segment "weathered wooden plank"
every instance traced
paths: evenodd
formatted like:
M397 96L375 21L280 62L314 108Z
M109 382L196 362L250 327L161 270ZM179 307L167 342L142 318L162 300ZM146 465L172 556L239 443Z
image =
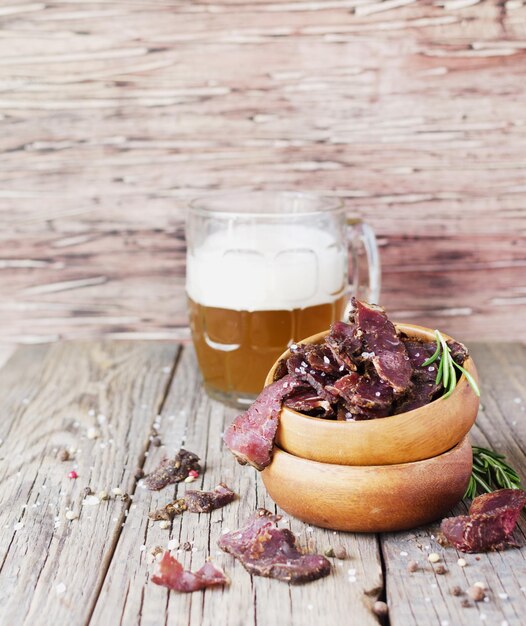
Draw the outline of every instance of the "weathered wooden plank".
M327 623L378 624L369 607L383 587L380 559L376 537L371 535L334 534L330 531L309 527L299 521L286 518L303 545L322 550L332 545L346 545L350 558L344 561L334 561L334 571L330 577L312 584L293 587L281 582L250 576L236 560L218 550L216 542L222 532L236 528L260 505L275 511L275 506L266 494L261 480L253 469L239 466L222 444L221 434L236 412L208 399L202 390L192 349L185 348L163 409L160 430L166 449L150 448L145 468L152 469L166 453L172 453L182 444L202 456L206 463L204 475L190 487L210 489L223 480L241 496L234 503L209 515L186 514L175 519L171 533L146 519L147 512L165 503L176 494L184 492L186 485L177 489L166 489L158 494L138 489L90 624L116 623L152 625L159 623L209 625L226 625L319 624L321 619ZM198 568L207 557L223 567L232 580L229 588L190 595L172 593L149 583L147 558L138 551L142 543L149 550L157 545L166 547L171 539L176 546L174 553L186 567ZM192 542L192 551L188 552L176 547L186 541ZM348 614L352 604L353 616Z
M6 343L4 344L0 344L0 367L4 365L16 350L16 344L10 343Z
M113 337L188 338L183 294L184 250L181 233L186 201L192 195L230 188L321 189L346 197L350 211L361 211L376 228L383 242L384 304L428 326L447 326L453 334L467 338L526 337L521 319L525 312L526 216L524 206L526 136L522 92L526 71L526 5L520 1L379 2L375 0L288 0L133 3L65 0L51 4L13 0L1 10L0 59L0 196L2 301L0 305L0 339L30 341L108 334Z
M88 619L102 584L130 504L115 498L95 506L81 506L84 487L89 486L96 492L117 487L129 492L135 483L134 470L146 449L150 426L162 402L178 349L177 345L144 343L80 343L76 342L20 349L0 372L0 391L4 407L2 457L0 461L0 523L2 530L0 542L1 584L0 621L7 624L52 623L82 624ZM61 462L56 454L71 447L73 460ZM69 522L64 516L69 508L79 518ZM90 438L89 428L96 428L101 437ZM78 472L78 480L67 478L70 470Z
M391 624L423 626L441 624L506 624L513 626L523 624L526 587L526 568L525 523L523 515L516 535L522 548L481 555L464 555L451 548L442 548L435 540L438 524L406 533L390 534L382 537L382 550L386 565L387 585L387 599L389 604ZM472 353L480 375L482 391L482 407L472 434L472 442L504 453L522 477L526 477L526 456L524 446L526 438L526 387L524 383L524 369L526 365L526 350L523 346L508 344L473 344ZM450 590L456 585L465 591L476 582L482 582L488 586L488 602L471 603L469 608L462 607L461 602L467 595L453 596ZM442 556L439 565L446 566L447 574L439 575L427 558L432 551ZM407 572L407 565L410 560L418 561L420 570L412 574ZM460 556L468 562L464 569L456 563ZM452 513L463 514L467 508L462 504Z

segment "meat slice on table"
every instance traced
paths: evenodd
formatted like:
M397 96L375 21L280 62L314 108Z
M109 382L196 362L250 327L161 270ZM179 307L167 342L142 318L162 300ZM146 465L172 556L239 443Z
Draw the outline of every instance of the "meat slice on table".
M166 551L158 564L156 572L152 575L152 582L158 585L166 587L171 590L188 593L201 590L208 587L221 586L228 584L229 580L223 571L208 561L195 573L184 569L180 563Z
M184 496L184 500L186 508L189 512L198 513L208 513L214 510L222 507L232 502L237 495L223 483L219 483L213 491L209 491L187 490Z
M199 457L193 453L181 448L173 459L165 458L154 471L145 477L144 481L147 488L151 490L161 490L169 484L173 484L185 480L189 475L190 470L200 473L201 469L199 462Z
M354 311L350 314L354 317L351 321L357 326L357 335L362 338L365 355L369 354L378 375L392 387L395 392L403 393L410 387L413 370L404 344L398 335L394 326L381 307L364 303L354 299Z
M224 442L242 465L248 463L261 470L271 462L273 445L278 425L279 414L281 409L283 400L291 394L297 387L301 386L302 382L287 375L264 388L258 397L248 410L235 418L224 434Z
M441 523L441 531L450 544L460 551L472 553L484 552L503 548L509 542L517 521L523 508L526 504L526 493L519 489L503 489L476 497L471 504L468 515L464 515L445 519Z
M311 581L329 575L331 567L329 561L322 555L302 553L296 546L296 540L294 535L290 530L277 527L277 522L282 518L264 509L258 509L248 521L244 528L222 535L218 542L219 548L231 554L240 561L248 572L254 575L269 577L292 583L302 583Z

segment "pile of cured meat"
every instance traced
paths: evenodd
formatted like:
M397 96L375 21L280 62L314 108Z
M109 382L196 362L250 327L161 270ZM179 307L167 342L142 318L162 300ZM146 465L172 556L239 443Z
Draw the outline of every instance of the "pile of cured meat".
M364 420L380 418L412 410L427 404L440 396L443 391L442 383L435 382L439 360L428 366L422 365L436 351L435 341L421 341L398 333L383 309L354 299L349 323L339 322L332 325L330 332L322 344L293 344L290 349L291 355L280 362L275 375L275 381L264 389L251 407L244 413L236 418L225 434L224 441L241 463L250 463L260 470L269 464L280 411L283 405L311 416L334 420ZM454 360L461 366L467 357L467 349L462 345L449 340L448 345Z

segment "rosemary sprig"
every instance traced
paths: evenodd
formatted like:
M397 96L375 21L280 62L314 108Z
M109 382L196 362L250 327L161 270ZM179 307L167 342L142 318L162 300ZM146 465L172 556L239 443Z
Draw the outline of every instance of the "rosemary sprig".
M505 462L505 456L497 453L488 449L476 446L472 446L473 456L473 465L472 474L467 488L463 498L473 499L479 493L490 492L502 488L517 489L521 488L521 482L520 478L515 470Z
M455 369L459 370L465 377L476 395L480 398L480 390L473 376L460 365L453 360L450 349L440 331L434 330L435 334L437 347L433 355L426 360L422 365L427 366L440 359L435 383L439 385L442 381L443 386L446 391L442 397L446 398L452 393L456 386L457 382L457 375Z

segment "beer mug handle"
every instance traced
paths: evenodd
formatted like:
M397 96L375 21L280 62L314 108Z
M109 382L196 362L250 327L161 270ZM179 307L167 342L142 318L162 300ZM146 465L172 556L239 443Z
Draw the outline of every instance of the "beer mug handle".
M367 224L356 218L348 218L347 222L349 251L352 268L352 281L349 286L351 294L359 299L378 304L379 300L381 284L381 269L377 241L373 229ZM350 302L345 312L345 319L347 319L350 307ZM367 274L367 281L362 277Z

